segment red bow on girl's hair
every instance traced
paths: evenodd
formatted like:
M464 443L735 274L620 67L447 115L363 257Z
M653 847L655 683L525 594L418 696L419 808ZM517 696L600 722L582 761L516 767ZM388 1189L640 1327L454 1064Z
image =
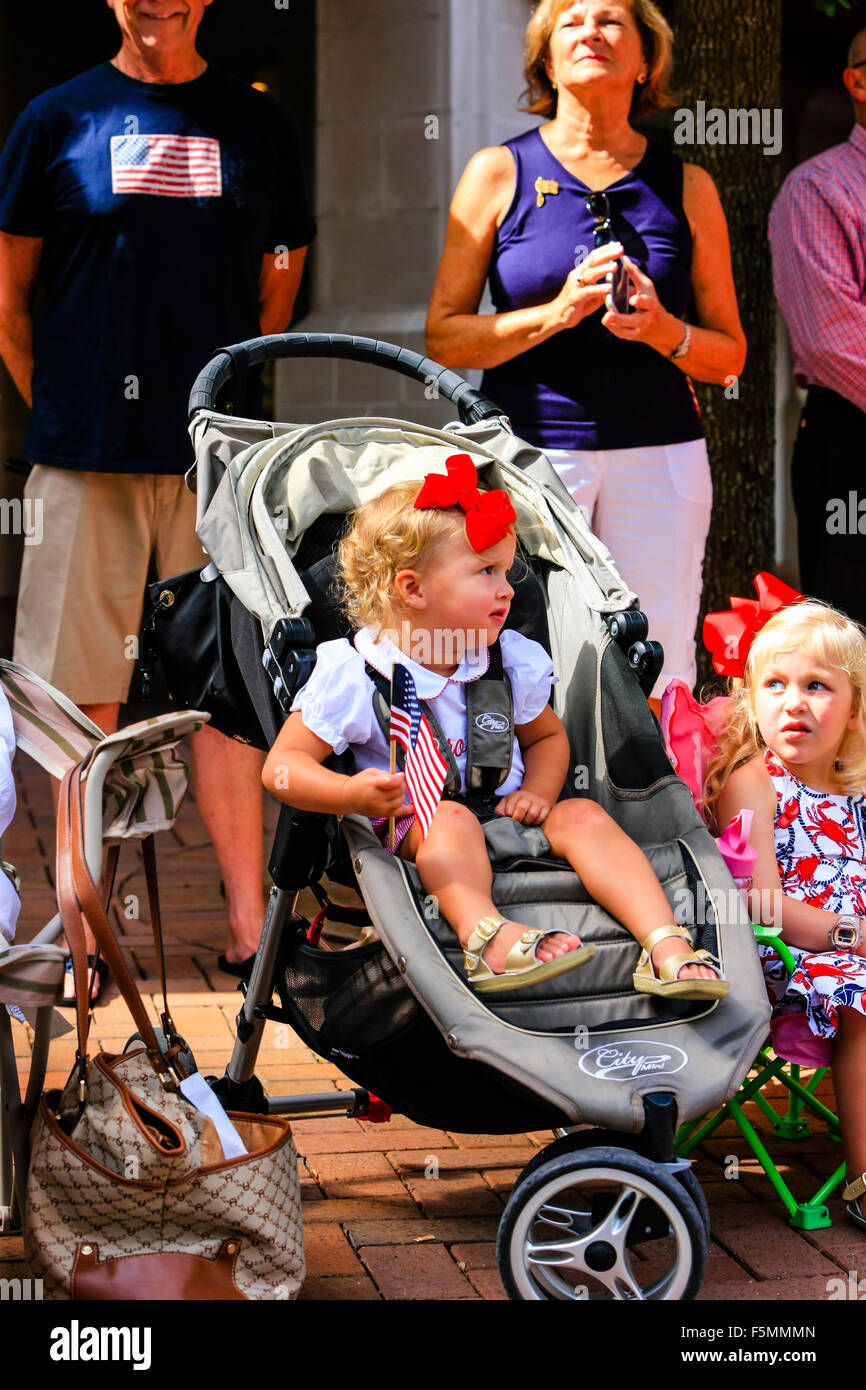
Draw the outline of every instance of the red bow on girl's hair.
M506 536L516 519L516 514L506 491L500 488L482 494L477 487L477 472L468 454L456 454L446 460L447 476L437 473L427 474L420 492L413 505L417 509L461 507L466 514L466 531L469 544L477 554L494 546Z
M755 636L775 613L788 606L804 601L804 596L791 588L771 574L762 571L755 578L755 587L758 594L758 601L731 596L732 609L724 612L708 614L703 623L703 641L713 660L714 670L721 675L743 677L749 651Z

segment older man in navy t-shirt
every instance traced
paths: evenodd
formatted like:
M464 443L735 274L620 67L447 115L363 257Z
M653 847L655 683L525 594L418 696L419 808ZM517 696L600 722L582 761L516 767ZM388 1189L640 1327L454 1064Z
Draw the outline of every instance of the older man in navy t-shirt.
M33 413L24 451L33 464L26 496L42 500L42 544L25 548L16 625L15 657L64 690L106 731L116 728L119 704L126 699L149 562L164 577L207 562L194 533L195 506L181 476L193 461L186 431L186 404L193 379L218 346L287 327L315 223L309 209L295 123L280 103L207 65L194 46L207 0L108 0L123 34L117 57L36 98L18 118L0 158L0 352ZM229 912L229 940L222 964L242 974L257 946L263 913L260 756L205 727L192 741L197 800L221 861Z

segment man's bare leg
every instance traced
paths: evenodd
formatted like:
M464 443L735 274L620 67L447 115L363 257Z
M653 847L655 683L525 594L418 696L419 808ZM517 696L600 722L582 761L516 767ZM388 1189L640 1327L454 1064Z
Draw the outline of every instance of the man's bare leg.
M198 808L215 848L225 888L228 914L227 961L241 962L256 952L264 916L261 754L255 749L239 743L206 726L190 737L193 780ZM81 705L82 711L107 733L116 731L120 704ZM92 953L96 944L88 931L88 952Z
M259 750L226 737L207 725L190 737L193 780L199 812L214 844L225 888L228 912L228 937L225 955L229 962L240 963L256 952L264 919L261 754Z
M89 704L80 706L83 713L102 729L106 735L116 731L118 722L120 705L118 701L113 703Z

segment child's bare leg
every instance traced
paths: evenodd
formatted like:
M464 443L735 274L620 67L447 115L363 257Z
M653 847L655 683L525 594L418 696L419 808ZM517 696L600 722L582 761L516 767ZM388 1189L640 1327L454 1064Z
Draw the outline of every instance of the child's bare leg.
M400 848L402 858L414 860L425 891L436 897L440 912L453 927L463 947L482 917L492 914L500 915L491 898L492 874L482 828L476 816L459 802L440 802L425 840L416 820ZM485 949L482 957L494 973L502 972L507 954L528 928L526 924L509 919ZM581 945L579 936L556 932L541 939L536 949L536 958L544 963Z
M866 1107L863 1102L863 1078L866 1073L866 1017L853 1008L845 1007L839 1010L839 1029L832 1053L832 1078L846 1157L846 1170L851 1181L866 1170ZM860 1210L866 1215L866 1198L860 1198Z
M673 922L672 909L644 853L599 805L587 799L579 798L556 803L542 828L555 854L569 861L594 899L626 927L641 946L652 930ZM683 953L687 948L681 939L671 937L661 940L651 951L656 970L667 957ZM696 978L715 979L718 973L707 965L687 965L679 973L679 979Z

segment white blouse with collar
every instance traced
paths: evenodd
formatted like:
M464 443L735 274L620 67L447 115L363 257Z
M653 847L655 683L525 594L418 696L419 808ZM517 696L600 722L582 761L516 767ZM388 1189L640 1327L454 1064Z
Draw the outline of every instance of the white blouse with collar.
M466 711L465 684L482 676L490 661L486 648L477 661L465 657L452 676L443 676L408 658L390 639L377 640L375 629L369 627L358 630L352 645L346 638L323 643L318 648L316 665L305 687L296 695L291 711L300 710L306 727L340 754L351 747L359 771L371 767L387 770L390 753L373 708L374 685L365 670L365 660L390 679L392 664L396 659L411 673L419 698L429 704L453 752L465 790L466 740ZM552 684L556 681L550 657L539 644L512 630L504 630L499 639L504 670L511 680L515 725L523 725L537 718L548 702ZM496 795L503 796L523 785L524 766L516 737L511 771Z

